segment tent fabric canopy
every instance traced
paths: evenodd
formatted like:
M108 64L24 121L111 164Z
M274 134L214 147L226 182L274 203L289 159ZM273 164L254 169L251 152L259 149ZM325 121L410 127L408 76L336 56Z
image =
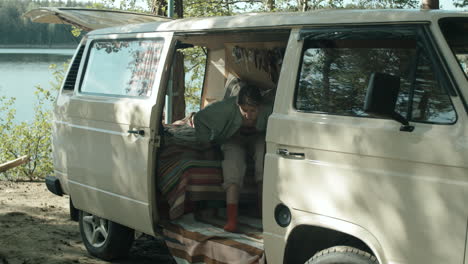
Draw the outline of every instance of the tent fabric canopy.
M23 17L30 18L32 22L40 23L61 24L69 24L86 31L89 31L97 29L122 25L134 24L161 21L160 22L172 20L170 18L159 16L140 13L95 9L71 8L56 8L49 7L43 8L34 9L25 13Z

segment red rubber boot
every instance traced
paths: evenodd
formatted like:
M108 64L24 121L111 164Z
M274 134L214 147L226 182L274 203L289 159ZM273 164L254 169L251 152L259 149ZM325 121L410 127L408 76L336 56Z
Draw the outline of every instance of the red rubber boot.
M230 232L236 232L237 230L237 225L238 209L238 205L236 204L227 204L227 223L224 227L224 230Z

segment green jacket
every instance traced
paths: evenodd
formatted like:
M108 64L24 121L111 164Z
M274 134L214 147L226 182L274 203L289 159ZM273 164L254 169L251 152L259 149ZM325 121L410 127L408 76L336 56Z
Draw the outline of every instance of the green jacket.
M219 144L222 144L236 133L242 125L242 117L237 102L237 96L233 96L218 102L212 103L194 115L194 122L197 139L202 142L211 142ZM272 112L272 106L266 105L262 105L258 114L256 126L257 131L262 132L266 131L268 119L269 116Z

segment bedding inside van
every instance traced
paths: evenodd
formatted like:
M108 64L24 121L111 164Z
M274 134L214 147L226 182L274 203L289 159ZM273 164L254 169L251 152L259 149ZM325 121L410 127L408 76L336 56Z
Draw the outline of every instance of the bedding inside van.
M248 264L265 263L263 245L262 226L261 219L243 216L239 218L239 233L231 233L223 231L223 226L225 223L224 212L219 209L219 213L213 217L195 217L194 214L187 214L177 220L171 222L164 225L163 233L167 245L171 253L178 264L195 263L243 263Z
M167 212L169 219L173 220L178 218L185 214L204 207L210 207L210 201L223 201L225 200L225 192L222 186L223 178L221 164L221 154L218 148L209 144L197 142L195 136L195 129L184 123L183 125L165 125L164 130L163 144L160 150L158 161L158 176L157 181L158 189L161 194L160 198L165 200L169 207ZM251 171L253 170L248 168L245 182L245 187L241 194L241 202L251 202L255 203L257 190ZM209 201L201 206L202 201ZM214 205L225 204L220 202Z

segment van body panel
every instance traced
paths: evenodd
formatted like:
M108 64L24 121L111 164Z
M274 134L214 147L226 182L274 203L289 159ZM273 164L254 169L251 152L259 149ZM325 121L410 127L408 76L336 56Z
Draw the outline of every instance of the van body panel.
M467 256L468 252L468 245L467 241L465 241L465 245L464 260L464 264L467 264L468 262ZM466 237L468 237L468 220L467 222L467 226Z
M385 251L385 259L380 263L463 263L468 213L464 202L468 199L468 168L466 163L468 159L466 114L460 97L451 96L451 100L457 112L458 120L453 124L446 125L422 123L414 123L414 132L399 131L401 124L393 120L299 112L293 107L294 97L292 85L297 83L298 69L302 49L300 40L293 44L290 40L283 69L290 65L290 71L282 73L278 89L274 113L270 116L267 135L268 148L265 163L265 186L278 195L279 200L290 208L351 223L368 231ZM277 154L279 149L286 149L291 152L304 154L304 159L287 158ZM309 221L310 226L320 224L314 220ZM466 81L458 84L466 90ZM377 248L372 243L370 248Z
M287 242L285 241L283 236L280 236L276 234L268 232L264 232L263 235L265 252L267 257L268 263L276 264L277 263L283 263L285 248Z
M73 180L69 180L69 187L71 191L71 197L73 197L73 204L79 203L81 208L85 206L85 211L95 215L104 215L106 220L107 219L120 223L126 226L132 227L138 231L153 235L155 234L152 228L152 219L149 213L149 203L139 200L133 199L125 195L120 195L115 191L113 192L98 188L95 187L96 184L90 185L84 184ZM135 213L130 218L128 214L130 212ZM124 213L128 217L121 217Z
M156 39L164 43L160 51L157 71L149 97L132 97L94 94L75 89L74 95L68 95L68 119L62 121L58 120L67 139L67 171L69 183L69 191L76 208L105 218L148 234L154 234L153 226L154 216L149 201L153 202L154 190L148 184L149 178L153 176L152 167L149 158L155 156L154 141L158 136L153 119L154 109L162 77L162 73L166 67L168 52L172 42L172 33L152 33L129 36L117 36L102 38L88 38L84 59L89 62L90 47L95 41L111 39L118 41L120 38L125 40L130 39L137 41L149 39ZM81 76L76 82L80 84L87 68L92 68L88 63L85 69L83 64L80 70ZM106 80L93 80L93 87L100 87L99 81L106 82Z
M315 223L315 226L321 227L332 230L337 231L348 234L361 240L371 249L373 253L380 263L387 263L385 257L385 253L377 239L367 230L362 227L349 222L338 219L299 210L292 210L294 221L288 228L288 232L287 236L289 236L294 229L295 228L304 225L310 225L310 223Z
M69 194L67 165L67 160L68 150L67 150L69 131L69 127L64 123L69 121L69 111L70 97L73 96L73 90L66 90L63 88L67 78L64 79L61 85L61 89L53 105L52 117L52 121L51 125L52 129L52 151L55 176L59 179L62 189L65 194ZM86 42L86 38L83 38L75 52L75 53L71 61L73 62L77 61L78 66L81 60L81 56L79 56L79 50ZM65 76L68 76L72 71L72 67L69 67Z
M316 10L307 12L283 13L250 13L233 16L217 17L207 17L189 18L181 20L176 20L168 22L155 22L100 29L90 32L91 35L103 35L115 33L143 32L154 31L182 31L186 32L195 31L206 31L246 29L277 28L283 27L288 28L296 26L304 25L327 26L341 24L349 24L353 25L373 23L393 23L431 21L437 23L437 19L450 15L452 17L458 16L462 17L466 16L466 11L455 11L433 10L429 11L421 10L394 10L390 9L384 10L351 10Z
M61 122L57 121L57 117L55 116L52 123L52 139L53 153L52 151L54 166L54 170L55 176L59 179L62 189L65 194L69 194L68 182L67 163L67 158L68 154L66 146L67 146L67 138L61 135L67 135L69 131L69 127L65 125Z

